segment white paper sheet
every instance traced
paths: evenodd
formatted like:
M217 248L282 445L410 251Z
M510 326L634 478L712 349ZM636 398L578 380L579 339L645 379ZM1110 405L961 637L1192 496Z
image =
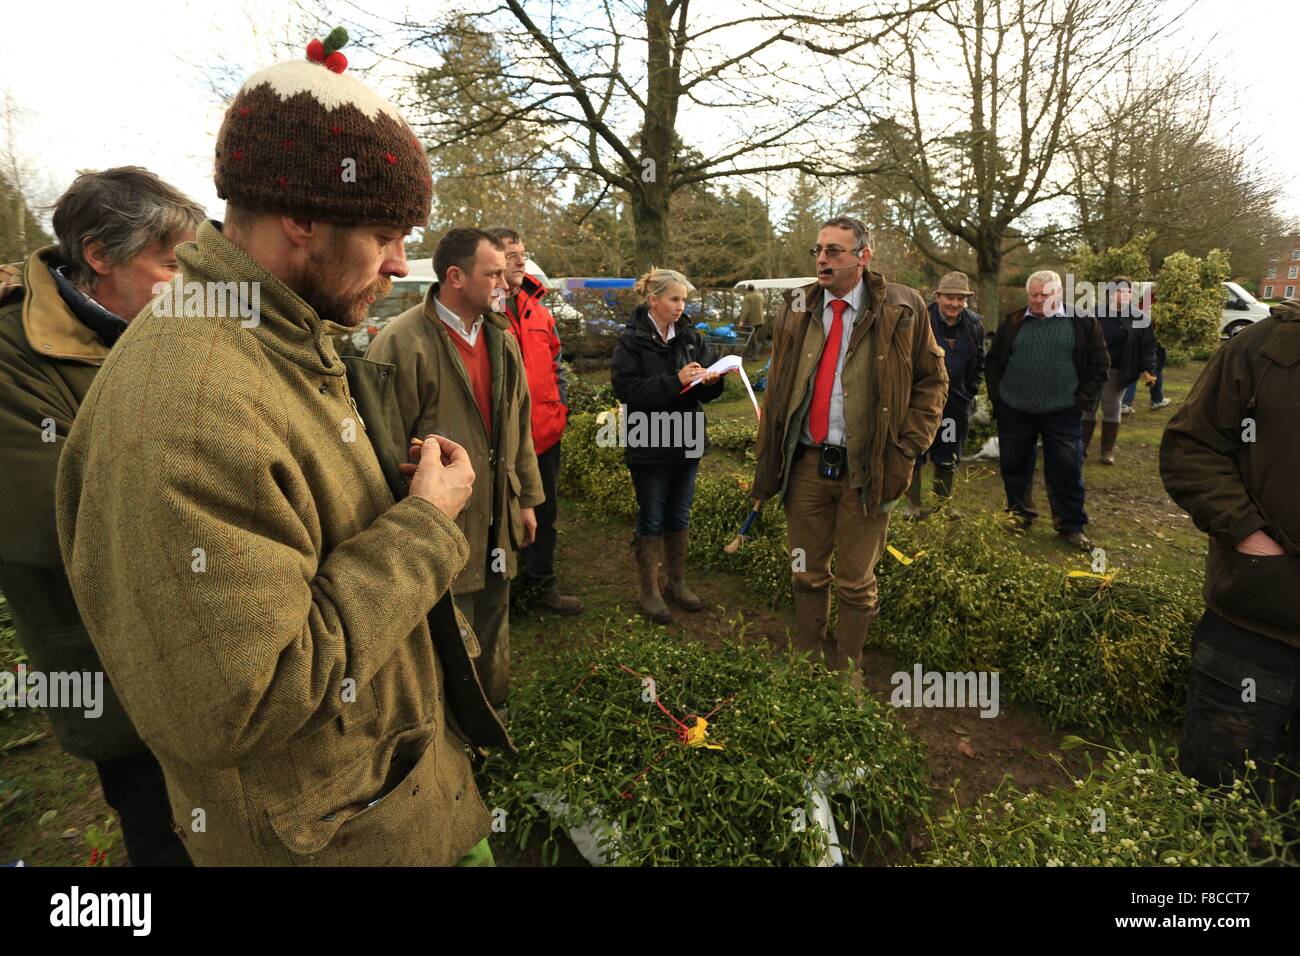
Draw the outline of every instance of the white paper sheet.
M741 357L736 355L726 355L714 362L706 371L724 374L735 368L740 376L756 412L756 416L761 417L760 408L754 392L744 369ZM684 392L698 384L704 378L701 376L690 383L683 391Z

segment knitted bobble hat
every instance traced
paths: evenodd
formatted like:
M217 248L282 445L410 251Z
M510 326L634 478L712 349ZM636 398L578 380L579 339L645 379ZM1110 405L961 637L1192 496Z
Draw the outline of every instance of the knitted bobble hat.
M431 206L432 182L425 150L394 106L363 83L345 73L347 61L339 49L347 42L347 31L337 27L323 40L310 41L305 59L268 66L247 79L227 110L218 136L214 176L217 196L251 212L274 212L345 223L374 222L410 228L427 224Z

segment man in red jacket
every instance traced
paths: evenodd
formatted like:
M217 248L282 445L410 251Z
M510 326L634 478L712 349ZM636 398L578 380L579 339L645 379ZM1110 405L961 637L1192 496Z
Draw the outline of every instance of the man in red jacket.
M526 272L527 252L518 231L503 225L486 231L503 242L507 259L506 276L509 287L504 308L512 331L520 343L530 394L532 435L546 499L535 511L537 525L535 542L522 550L523 567L521 592L532 597L536 605L560 614L577 615L584 609L577 598L559 593L554 567L557 509L557 487L560 470L561 441L567 421L567 383L560 362L561 347L555 320L542 301L547 289Z

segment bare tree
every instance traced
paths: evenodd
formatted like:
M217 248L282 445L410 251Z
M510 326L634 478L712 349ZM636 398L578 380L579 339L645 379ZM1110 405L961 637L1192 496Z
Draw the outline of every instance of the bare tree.
M863 138L868 159L887 172L876 180L879 188L910 211L914 240L929 259L949 269L957 266L931 238L936 229L967 244L973 253L981 311L995 317L1000 313L999 277L1004 257L1013 250L1063 231L1059 221L1069 192L1068 164L1062 163L1072 144L1096 135L1105 121L1094 108L1094 98L1113 64L1172 28L1180 13L1152 0L947 0L929 18L904 22L882 48L892 82L887 88L906 91L891 116L869 124Z
M750 178L755 190L761 174L789 170L836 175L862 170L844 133L844 100L851 86L867 84L865 52L912 15L938 8L945 0L881 0L875 6L849 3L828 4L825 0L751 0L738 17L688 0L606 0L585 9L597 15L578 19L552 5L508 0L475 16L476 30L492 32L501 52L500 70L492 77L462 72L459 89L470 96L489 79L508 89L508 109L485 97L469 112L424 99L422 129L431 150L485 139L507 129L546 140L551 149L528 160L531 171L594 179L600 186L597 204L613 189L627 195L634 218L636 263L643 267L667 261L672 198L683 189L718 179ZM455 16L434 27L407 23L408 41L394 56L410 56L430 47L458 24Z
M1267 241L1287 228L1276 210L1281 183L1252 159L1259 153L1259 134L1241 131L1232 120L1237 112L1223 83L1184 64L1152 67L1136 60L1124 63L1113 73L1112 92L1100 105L1108 135L1072 142L1069 152L1072 175L1071 196L1078 210L1080 238L1094 251L1120 246L1145 231L1155 233L1149 251L1153 270L1170 254L1181 249L1202 257L1213 247L1226 250L1236 273L1256 277L1264 272Z
M5 245L24 253L28 248L27 224L28 214L28 164L20 158L18 144L20 128L31 113L17 104L10 91L5 90L3 112L0 123L3 127L3 146L0 150L0 176L5 180L10 192L9 200L12 207L7 217L13 235Z

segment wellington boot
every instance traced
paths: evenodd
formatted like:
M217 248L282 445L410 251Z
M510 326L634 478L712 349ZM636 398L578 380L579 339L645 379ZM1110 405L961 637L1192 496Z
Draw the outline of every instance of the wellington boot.
M704 603L685 583L685 569L688 547L689 529L666 534L664 538L667 574L667 579L662 589L662 595L688 612L696 612L704 608Z
M663 537L635 535L634 546L639 570L640 590L637 603L640 611L656 623L672 623L672 616L661 595L658 582L659 566L663 553Z
M1120 426L1118 422L1103 422L1101 432L1101 450L1100 459L1103 464L1111 465L1115 464L1115 450Z

